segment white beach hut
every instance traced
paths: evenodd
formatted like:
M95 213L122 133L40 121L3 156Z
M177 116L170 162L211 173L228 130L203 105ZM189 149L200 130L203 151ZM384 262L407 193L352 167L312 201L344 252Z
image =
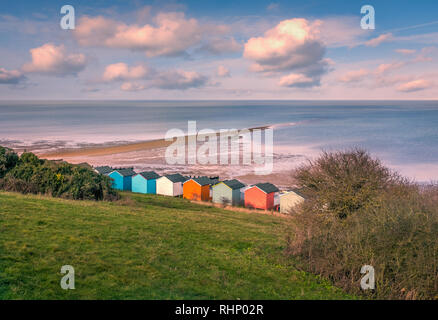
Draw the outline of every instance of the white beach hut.
M303 202L304 202L305 198L299 191L295 190L291 190L280 194L280 212L283 213L291 213L295 207Z
M169 175L165 175L161 177L156 180L156 193L158 194L170 196L179 196L183 194L183 183L188 179L180 174L171 174Z

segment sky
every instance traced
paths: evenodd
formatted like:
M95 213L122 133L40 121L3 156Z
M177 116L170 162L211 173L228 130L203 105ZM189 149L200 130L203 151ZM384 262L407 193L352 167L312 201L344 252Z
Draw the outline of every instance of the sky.
M76 99L185 100L208 99L247 100L258 99L313 100L398 99L405 100L438 99L438 2L427 0L410 1L400 0L358 1L354 0L266 1L255 0L243 1L149 1L131 0L96 1L72 0L10 1L0 0L0 100L44 99ZM64 4L74 7L74 29L61 29L61 8ZM372 5L375 13L375 29L363 29L360 22L366 14L360 12L363 5Z

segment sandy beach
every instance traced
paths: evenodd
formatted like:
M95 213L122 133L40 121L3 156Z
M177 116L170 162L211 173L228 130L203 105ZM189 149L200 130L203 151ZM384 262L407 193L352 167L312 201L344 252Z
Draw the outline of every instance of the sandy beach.
M164 148L170 145L173 141L167 141L163 139L154 140L134 143L129 143L113 146L109 146L104 144L100 146L86 147L82 148L62 149L52 152L44 153L40 153L39 156L46 159L57 159L61 158L66 160L67 158L86 157L96 157L130 152L152 150L157 149Z
M247 184L251 184L261 182L269 182L277 184L280 187L286 189L293 185L293 181L291 170L275 170L271 174L263 175L256 175L252 166L244 165L188 165L167 165L165 157L165 149L174 142L163 139L154 140L130 143L106 144L87 146L80 148L66 148L60 147L53 151L46 152L34 151L39 157L50 160L63 160L72 163L87 163L93 166L100 166L107 165L115 167L133 167L137 172L153 170L160 174L174 173L176 172L187 175L217 175L222 179L227 179L236 178ZM301 156L290 156L293 161L297 160ZM248 128L248 130L263 129L267 127Z
M167 141L164 139L156 139L153 140L115 145L111 145L109 146L105 144L94 146L79 148L61 148L55 151L44 153L39 153L40 157L48 159L59 158L65 158L85 156L98 156L118 154L129 152L150 150L164 148L171 144L176 140ZM245 129L251 132L255 130L262 130L270 127L268 126L261 126ZM189 135L184 136L187 146ZM198 137L205 137L205 135L198 135ZM218 140L219 138L219 134L217 134Z

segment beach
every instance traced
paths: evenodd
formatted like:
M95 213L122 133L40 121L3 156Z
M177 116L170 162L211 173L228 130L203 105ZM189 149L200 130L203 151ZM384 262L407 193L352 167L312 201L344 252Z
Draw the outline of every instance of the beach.
M222 165L218 164L214 165L210 164L205 165L195 164L176 165L166 163L165 154L166 148L172 144L174 140L168 141L164 139L158 139L154 140L130 143L106 144L102 144L73 148L67 148L59 147L53 151L48 151L33 150L41 158L51 160L62 160L73 164L86 163L92 166L132 167L138 172L147 171L155 171L160 174L165 174L177 172L186 175L197 176L201 175L214 176L218 175L222 179L238 179L245 183L250 184L262 182L270 182L275 181L278 186L285 189L289 188L294 185L294 180L292 177L292 170L274 170L274 172L268 174L258 175L254 173L254 165L244 165L241 163L237 165ZM261 130L268 128L268 126L260 126L262 127L249 128L248 131ZM291 156L296 160L302 156ZM186 146L189 136L185 136ZM240 156L244 150L240 148ZM198 142L198 148L203 144ZM279 155L276 155L277 161Z

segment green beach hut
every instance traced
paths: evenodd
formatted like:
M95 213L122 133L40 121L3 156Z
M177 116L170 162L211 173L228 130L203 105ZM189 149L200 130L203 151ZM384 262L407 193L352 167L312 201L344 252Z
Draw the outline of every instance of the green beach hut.
M215 203L238 205L243 204L243 199L241 190L246 186L239 181L235 179L231 180L226 180L218 183L212 186L212 201Z

